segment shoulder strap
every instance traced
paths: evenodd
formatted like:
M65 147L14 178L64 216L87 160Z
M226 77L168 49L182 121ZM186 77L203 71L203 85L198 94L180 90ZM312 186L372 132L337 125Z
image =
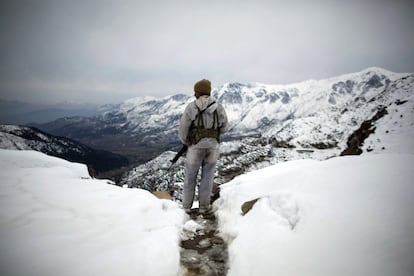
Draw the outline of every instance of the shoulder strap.
M204 112L205 111L211 106L217 102L214 101L210 103L205 109L201 110L200 109L196 104L196 107L198 111L198 113L196 117L192 122L191 125L193 125L195 120L198 118L198 126L200 126L204 128L204 123L202 119L202 115Z
M219 128L219 124L218 113L216 109L214 112L213 128L213 129L217 129Z
M206 108L201 111L199 109L199 112L203 113L205 111L211 106L217 102L214 101L210 103Z

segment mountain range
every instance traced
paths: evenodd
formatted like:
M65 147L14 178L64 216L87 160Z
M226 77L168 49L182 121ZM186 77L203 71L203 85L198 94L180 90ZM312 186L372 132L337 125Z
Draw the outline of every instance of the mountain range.
M409 73L403 74L394 73L380 68L373 67L359 72L322 80L310 80L296 84L278 85L227 83L213 89L212 96L225 106L232 129L222 138L226 141L248 136L259 137L269 137L287 145L312 148L344 148L348 137L361 123L374 115L381 107L388 106L394 100L402 99L412 90L414 75ZM115 105L95 117L66 117L44 124L33 124L38 128L49 133L74 139L93 147L127 155L134 161L141 162L147 161L167 150L174 149L179 145L177 131L180 118L186 105L194 99L192 96L181 94L161 98L139 97L127 100L119 105Z
M295 84L281 85L227 83L212 89L212 96L225 107L229 119L230 129L222 138L222 156L219 161L221 171L217 177L219 183L224 183L240 173L280 161L308 157L321 159L340 154L360 154L365 140L375 131L377 121L388 114L391 105L402 106L413 105L408 99L412 96L414 89L414 73L394 73L381 68L373 67L362 71L322 80L310 80ZM171 185L171 179L180 183L182 174L177 171L181 166L179 161L175 169L163 172L175 152L180 147L177 133L179 121L186 105L195 99L192 96L181 94L161 98L148 97L139 97L127 100L120 105L108 105L100 109L99 115L91 117L78 116L61 118L44 124L32 124L38 129L59 137L66 137L96 149L103 150L127 157L130 164L137 166L122 177L121 185L144 187L154 189ZM170 179L163 182L164 174Z
M220 185L243 173L284 161L308 158L321 160L340 155L354 155L372 151L386 151L389 146L396 146L385 141L391 137L396 137L395 141L401 144L402 152L410 145L414 133L409 132L414 126L414 74L397 74L378 68L370 68L361 72L318 81L310 81L284 86L275 86L256 84L226 84L213 90L213 96L224 105L229 117L231 128L221 145L221 155L218 161L218 169L214 181ZM130 118L128 126L135 126L131 129L154 129L156 124L163 125L163 129L159 131L162 140L175 135L178 119L186 104L193 99L180 96L182 101L175 101L173 97L157 101L153 99L133 99L124 104L124 113ZM156 158L129 171L121 179L120 185L143 188L150 190L171 190L176 198L180 198L184 175L184 163L182 159L173 167L169 161L175 156L175 151L165 151ZM147 105L153 106L159 103L158 110L164 110L159 115L154 112L150 115L149 109L140 108ZM377 127L384 133L376 134ZM138 116L145 122L139 124ZM369 146L365 141L369 138Z

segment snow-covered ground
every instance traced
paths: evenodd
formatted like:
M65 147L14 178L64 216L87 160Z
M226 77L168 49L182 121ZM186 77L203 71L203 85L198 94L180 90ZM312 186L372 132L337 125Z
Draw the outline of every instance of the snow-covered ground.
M85 165L72 163L33 151L0 150L0 268L0 275L76 276L93 275L107 276L120 275L177 275L179 268L179 236L185 213L174 202L158 199L146 191L138 189L125 189L109 184L105 181L90 178Z
M363 152L370 151L374 153L409 153L414 154L414 91L413 91L407 103L400 105L395 104L395 103L388 107L388 114L376 122L375 127L376 127L375 132L368 137L364 144L363 148Z
M230 264L229 276L258 275L274 275L301 276L306 275L329 276L334 275L371 276L394 275L405 276L414 275L414 166L414 110L411 97L406 104L389 106L388 114L375 123L376 129L364 143L364 153L360 156L337 157L322 161L312 160L298 160L281 163L245 174L222 186L221 197L215 204L222 234L229 243L229 252ZM242 203L260 198L247 215L241 215Z
M332 158L326 161L300 160L281 163L240 176L222 187L222 197L215 204L222 234L229 243L230 265L229 275L376 275L414 275L414 217L412 201L414 194L414 154L373 154L359 156ZM1 177L0 196L0 262L2 275L179 275L179 239L185 216L177 203L157 199L145 190L120 188L89 177L85 166L50 157L38 152L0 150ZM244 202L256 198L261 198L245 216L241 215L240 207Z
M371 155L333 158L325 161L303 160L293 161L279 164L240 176L222 187L221 197L217 203L219 222L222 233L229 242L230 268L229 275L319 275L359 275L363 276L372 275L414 275L414 214L412 200L414 196L414 155L377 154ZM261 198L246 215L242 216L240 207L245 202L256 198Z

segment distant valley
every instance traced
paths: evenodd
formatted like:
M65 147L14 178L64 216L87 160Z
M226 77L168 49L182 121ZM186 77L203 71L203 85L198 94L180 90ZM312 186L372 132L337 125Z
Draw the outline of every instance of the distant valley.
M63 137L57 137L43 132L37 129L31 127L27 127L10 125L0 125L0 148L4 149L21 150L33 150L42 152L49 155L65 159L69 161L87 164L91 176L96 177L108 172L128 166L128 161L125 157L103 150L96 150L70 139Z

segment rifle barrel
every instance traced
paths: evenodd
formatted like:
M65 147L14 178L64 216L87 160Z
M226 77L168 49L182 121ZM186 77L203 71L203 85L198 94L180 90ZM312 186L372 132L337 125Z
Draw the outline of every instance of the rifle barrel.
M182 155L187 151L188 147L187 145L183 145L179 152L178 152L172 160L169 161L173 163L171 164L175 164Z

